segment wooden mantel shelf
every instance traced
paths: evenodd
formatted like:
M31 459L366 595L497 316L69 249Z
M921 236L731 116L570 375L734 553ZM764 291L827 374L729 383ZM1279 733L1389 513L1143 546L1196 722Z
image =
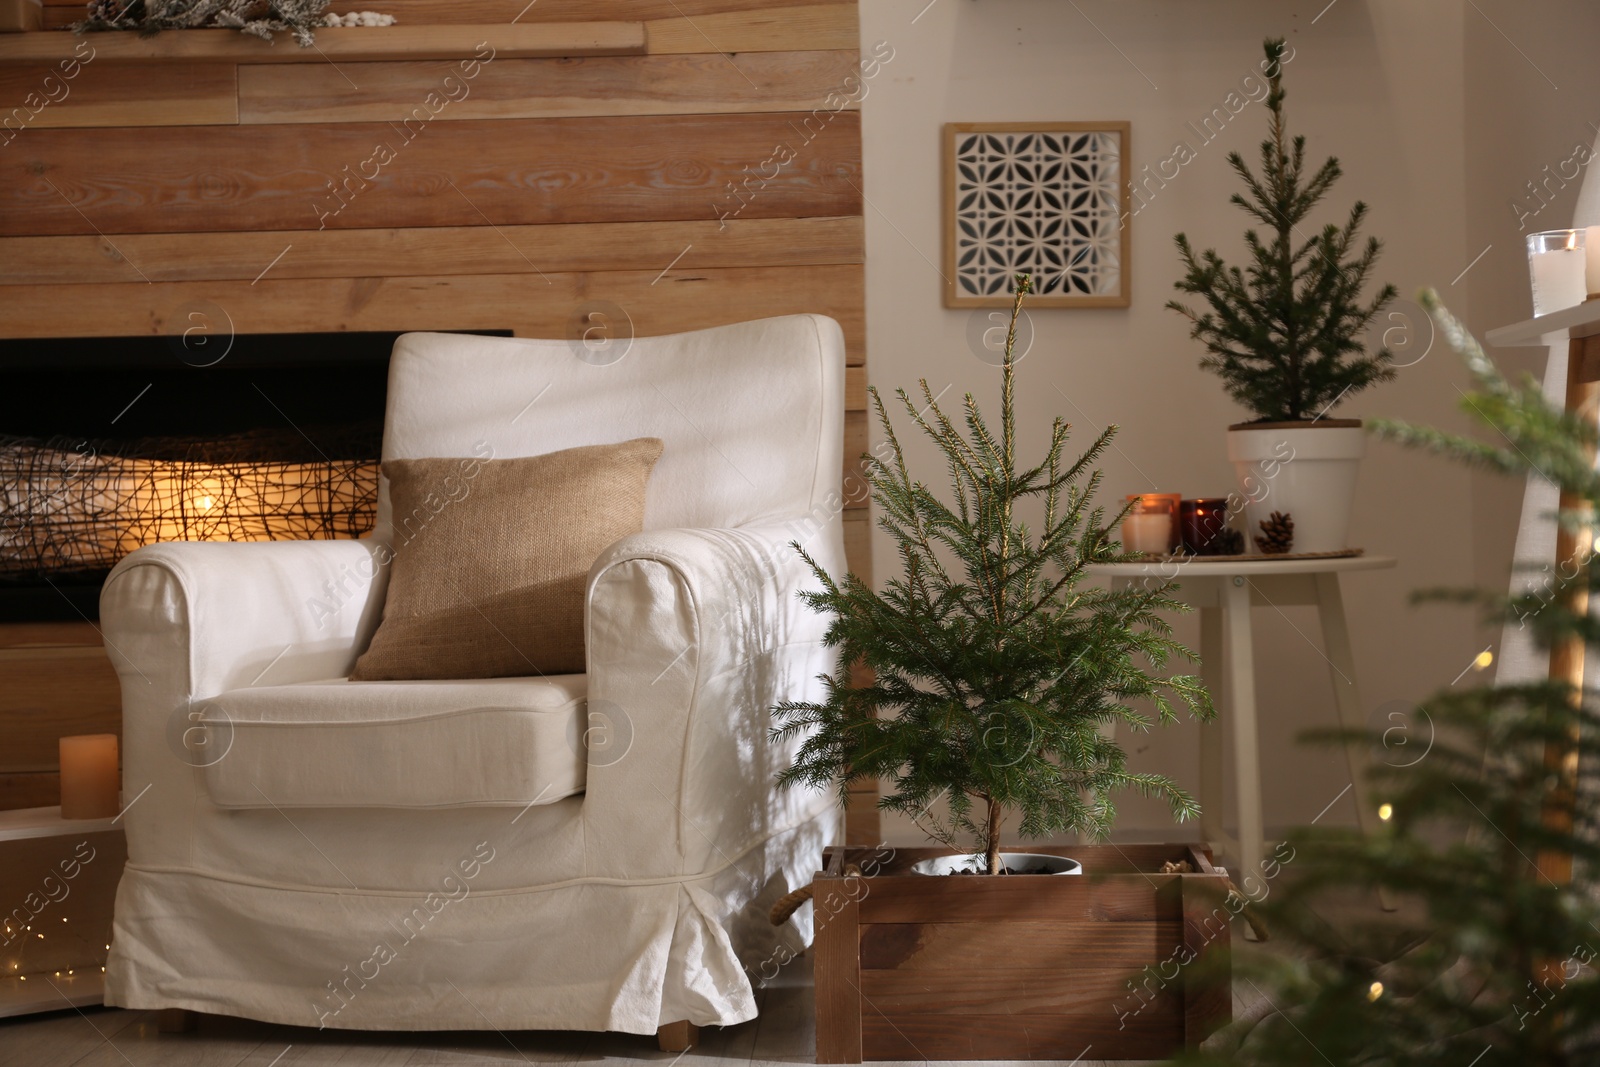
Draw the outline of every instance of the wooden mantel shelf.
M497 57L530 58L646 54L647 46L645 23L639 21L367 27L318 29L313 47L302 48L285 32L270 42L229 29L172 29L146 38L134 32L100 32L77 37L61 31L40 31L0 35L0 63L52 63L69 57L79 41L87 41L95 50L95 59L117 61L214 60L241 63L278 63L404 59L458 59L470 57L481 42L487 42Z

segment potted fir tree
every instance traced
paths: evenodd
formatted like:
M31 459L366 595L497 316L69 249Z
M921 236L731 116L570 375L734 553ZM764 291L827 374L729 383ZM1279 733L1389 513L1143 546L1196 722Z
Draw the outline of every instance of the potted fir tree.
M1364 437L1360 420L1327 419L1330 409L1353 393L1395 376L1387 349L1368 355L1362 338L1373 317L1397 295L1394 286L1385 284L1369 302L1361 296L1382 245L1375 237L1361 245L1357 236L1368 208L1358 200L1343 227L1330 224L1308 236L1302 225L1342 172L1332 156L1307 179L1303 135L1290 139L1285 129L1281 80L1284 40L1267 40L1269 136L1261 145L1261 174L1254 174L1236 151L1227 157L1249 192L1230 199L1269 231L1264 242L1253 229L1244 234L1251 261L1245 269L1227 265L1213 249L1197 255L1182 232L1175 240L1187 273L1174 287L1205 302L1201 313L1176 300L1167 305L1193 322L1191 334L1210 351L1200 364L1221 376L1229 393L1254 413L1253 420L1229 427L1228 448L1247 505L1246 534L1260 536L1275 511L1293 520L1292 552L1330 552L1345 549L1351 506Z
M1069 427L1056 418L1042 460L1019 470L1013 402L1015 323L1029 279L1020 276L1002 366L1001 425L992 429L968 394L960 431L923 382L920 401L898 392L912 423L941 451L953 484L944 495L912 476L882 398L872 392L889 454L868 457L867 474L882 528L894 538L904 571L876 591L852 574L838 581L812 562L820 590L801 595L831 618L826 640L841 656L823 702L788 702L775 709L775 736L805 739L780 782L837 787L843 802L853 780L878 780L889 788L879 807L908 815L944 848L898 849L890 862L832 849L814 886L817 927L818 1053L820 1062L915 1058L1071 1058L1095 1041L1139 1055L1164 1055L1228 1017L1226 976L1217 993L1216 967L1193 969L1193 997L1174 996L1122 1027L1115 1007L1131 974L1162 961L1201 933L1182 929L1185 908L1221 902L1225 880L1202 851L1181 846L1041 846L1032 856L1002 853L1003 831L1034 839L1073 833L1101 840L1114 820L1113 793L1126 787L1167 799L1179 820L1197 812L1193 800L1163 775L1133 772L1107 727L1119 721L1138 730L1177 719L1177 705L1208 719L1211 702L1197 677L1167 674L1170 657L1193 658L1172 636L1158 613L1179 607L1162 583L1113 591L1084 582L1088 564L1128 560L1095 496L1102 476L1092 466L1116 432L1110 427L1078 458L1062 457ZM1190 954L1226 945L1226 921ZM1079 871L1082 878L1029 877ZM870 683L852 669L870 667Z

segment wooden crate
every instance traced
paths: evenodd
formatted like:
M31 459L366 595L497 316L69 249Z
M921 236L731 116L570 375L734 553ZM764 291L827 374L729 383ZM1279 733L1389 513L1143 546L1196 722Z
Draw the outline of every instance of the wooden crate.
M1182 845L1027 847L1027 851L1076 857L1085 867L1082 876L936 877L913 874L909 867L920 859L952 854L945 848L829 848L814 884L817 1063L852 1063L874 1060L1158 1059L1191 1047L1231 1020L1230 937L1226 879L1203 849ZM1197 874L1159 874L1163 862L1188 860ZM845 877L847 863L861 867L862 877Z

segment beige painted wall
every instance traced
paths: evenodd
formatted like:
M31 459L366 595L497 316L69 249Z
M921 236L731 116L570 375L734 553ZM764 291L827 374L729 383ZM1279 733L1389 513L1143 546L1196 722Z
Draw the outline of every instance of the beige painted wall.
M1569 226L1587 155L1575 148L1592 144L1600 128L1600 66L1590 57L1600 36L1600 8L1583 0L1541 0L1533 6L1508 0L1477 0L1482 13L1471 11L1465 25L1467 202L1466 243L1472 254L1489 249L1465 282L1471 294L1470 323L1478 332L1526 317L1531 310L1525 254L1526 233ZM1473 480L1474 565L1480 582L1503 581L1514 535L1514 519L1521 505L1522 485L1482 473ZM1543 373L1546 349L1501 350L1495 355L1509 371Z
M1468 224L1467 152L1494 155L1493 136L1466 127L1468 59L1489 48L1463 1L1290 0L868 0L862 7L864 45L890 41L896 56L872 85L864 116L868 243L868 316L872 383L885 390L925 377L950 400L969 390L990 406L997 404L997 372L975 359L965 340L969 313L941 308L939 130L944 121L1131 119L1134 170L1168 156L1176 139L1199 145L1185 124L1208 113L1259 61L1263 36L1286 34L1297 52L1286 73L1292 129L1308 136L1313 156L1338 155L1346 169L1327 216L1336 219L1359 196L1371 205L1370 230L1388 242L1380 273L1407 294L1433 284L1464 312L1485 263L1451 286L1483 244ZM1036 311L1037 340L1020 371L1019 420L1034 449L1058 412L1079 426L1079 440L1111 421L1123 427L1118 449L1104 464L1109 495L1152 489L1215 496L1232 488L1222 433L1241 413L1197 363L1200 352L1177 315L1162 308L1180 271L1171 238L1178 231L1236 257L1246 219L1226 199L1237 187L1224 156L1236 148L1252 160L1264 131L1265 109L1253 103L1132 221L1133 304L1128 310ZM1347 579L1346 590L1365 706L1415 700L1455 679L1484 644L1469 617L1452 609L1409 607L1408 592L1416 587L1463 584L1493 569L1488 558L1477 563L1471 476L1438 462L1374 443L1362 473L1353 542L1402 561L1395 572ZM1339 794L1349 780L1340 754L1297 747L1298 732L1335 723L1328 671L1312 609L1255 613L1268 829L1306 822ZM1456 427L1458 364L1440 346L1394 382L1345 403L1340 415L1397 416ZM1196 788L1196 728L1192 724L1126 739L1138 767L1163 771ZM1118 830L1126 838L1192 837L1194 828L1173 829L1163 806L1128 797ZM918 446L912 456L933 479L943 476L932 450ZM874 566L881 577L896 565L880 533ZM917 842L916 829L890 821L890 840ZM1179 621L1179 635L1197 644L1197 626L1191 616ZM1504 100L1498 124L1518 123L1519 107ZM1354 821L1348 796L1326 818ZM1487 542L1504 554L1505 533Z

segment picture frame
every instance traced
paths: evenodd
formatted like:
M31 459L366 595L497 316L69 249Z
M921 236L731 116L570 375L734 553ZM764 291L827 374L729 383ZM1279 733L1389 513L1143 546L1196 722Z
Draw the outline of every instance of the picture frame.
M948 123L943 126L943 257L944 307L1010 307L1013 275L1026 271L1035 278L1029 308L1122 308L1131 304L1131 123L1127 121Z

